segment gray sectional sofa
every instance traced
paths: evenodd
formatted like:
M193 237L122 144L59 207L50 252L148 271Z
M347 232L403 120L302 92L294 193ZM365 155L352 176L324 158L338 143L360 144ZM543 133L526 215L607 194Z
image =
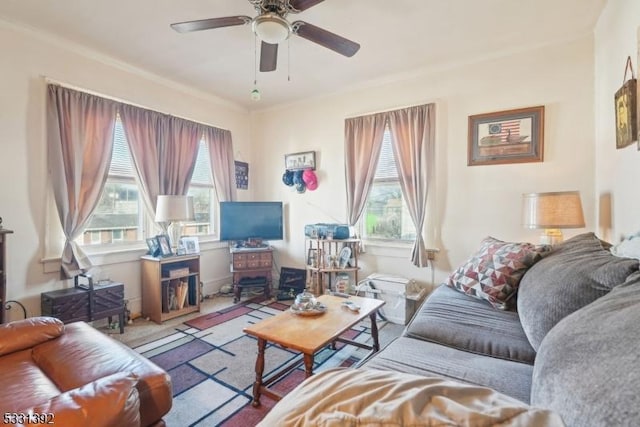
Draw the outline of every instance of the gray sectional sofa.
M520 281L517 296L517 311L499 311L485 301L471 297L443 284L431 294L405 329L404 334L368 361L363 367L445 377L472 384L486 386L538 408L550 409L559 415L567 426L640 426L640 277L637 259L617 257L611 254L610 245L600 240L592 233L585 233L559 244L526 271Z
M304 425L320 420L327 425L361 425L378 425L385 411L392 411L387 421L395 425L495 425L640 426L640 277L639 260L611 255L611 245L586 232L550 248L532 248L527 262L521 263L521 252L508 253L488 267L484 261L474 258L434 291L420 307L402 334L359 368L350 372L332 372L312 377L284 398L274 409L263 425ZM505 282L494 264L515 266L516 276ZM448 380L435 388L419 378ZM336 393L315 394L311 392L329 385ZM492 281L500 286L492 288L477 284ZM460 395L460 384L471 388ZM406 395L401 394L407 384L412 388ZM375 398L365 403L370 390ZM384 379L375 376L381 373L390 373ZM292 415L295 407L300 408L300 415ZM395 380L397 387L387 387ZM395 400L391 410L387 404Z

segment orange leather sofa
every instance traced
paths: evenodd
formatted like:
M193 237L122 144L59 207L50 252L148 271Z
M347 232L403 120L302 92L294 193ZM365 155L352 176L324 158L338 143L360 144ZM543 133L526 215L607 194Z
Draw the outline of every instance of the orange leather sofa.
M170 376L158 366L129 348L98 331L82 321L65 325L57 319L49 317L35 317L0 325L0 412L4 417L4 423L18 425L49 424L72 427L79 426L164 426L162 418L170 410L172 403L172 390Z

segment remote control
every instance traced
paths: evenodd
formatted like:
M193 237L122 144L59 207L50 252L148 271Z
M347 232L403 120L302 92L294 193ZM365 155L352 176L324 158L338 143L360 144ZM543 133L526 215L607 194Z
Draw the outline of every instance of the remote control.
M333 294L332 295L343 298L349 298L350 296L349 294L338 292L333 292Z
M359 305L351 301L346 301L342 303L342 304L350 310L355 312L359 311L360 307Z

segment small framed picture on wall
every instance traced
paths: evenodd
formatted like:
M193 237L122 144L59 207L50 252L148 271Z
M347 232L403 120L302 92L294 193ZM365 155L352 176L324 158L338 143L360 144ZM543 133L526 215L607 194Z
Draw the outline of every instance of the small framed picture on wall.
M248 189L248 173L249 165L245 162L235 161L235 165L236 187L238 189Z
M542 162L544 150L544 106L531 107L480 114L469 116L468 125L468 166L534 162Z
M287 154L285 156L285 170L297 170L310 169L315 170L316 164L315 151L309 151L307 152L303 152Z

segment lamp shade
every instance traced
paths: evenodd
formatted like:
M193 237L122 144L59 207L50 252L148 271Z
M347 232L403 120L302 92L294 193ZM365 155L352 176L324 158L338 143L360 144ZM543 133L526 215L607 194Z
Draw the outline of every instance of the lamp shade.
M534 229L538 228L547 229L578 228L585 227L585 224L580 195L578 191L531 193L523 194L522 205L522 222L524 227Z
M260 40L270 44L277 44L287 40L291 32L291 27L288 21L277 15L272 13L266 13L253 19L252 27L253 31Z
M193 198L190 196L166 195L158 195L157 200L155 222L163 222L186 221L195 220L194 215Z

